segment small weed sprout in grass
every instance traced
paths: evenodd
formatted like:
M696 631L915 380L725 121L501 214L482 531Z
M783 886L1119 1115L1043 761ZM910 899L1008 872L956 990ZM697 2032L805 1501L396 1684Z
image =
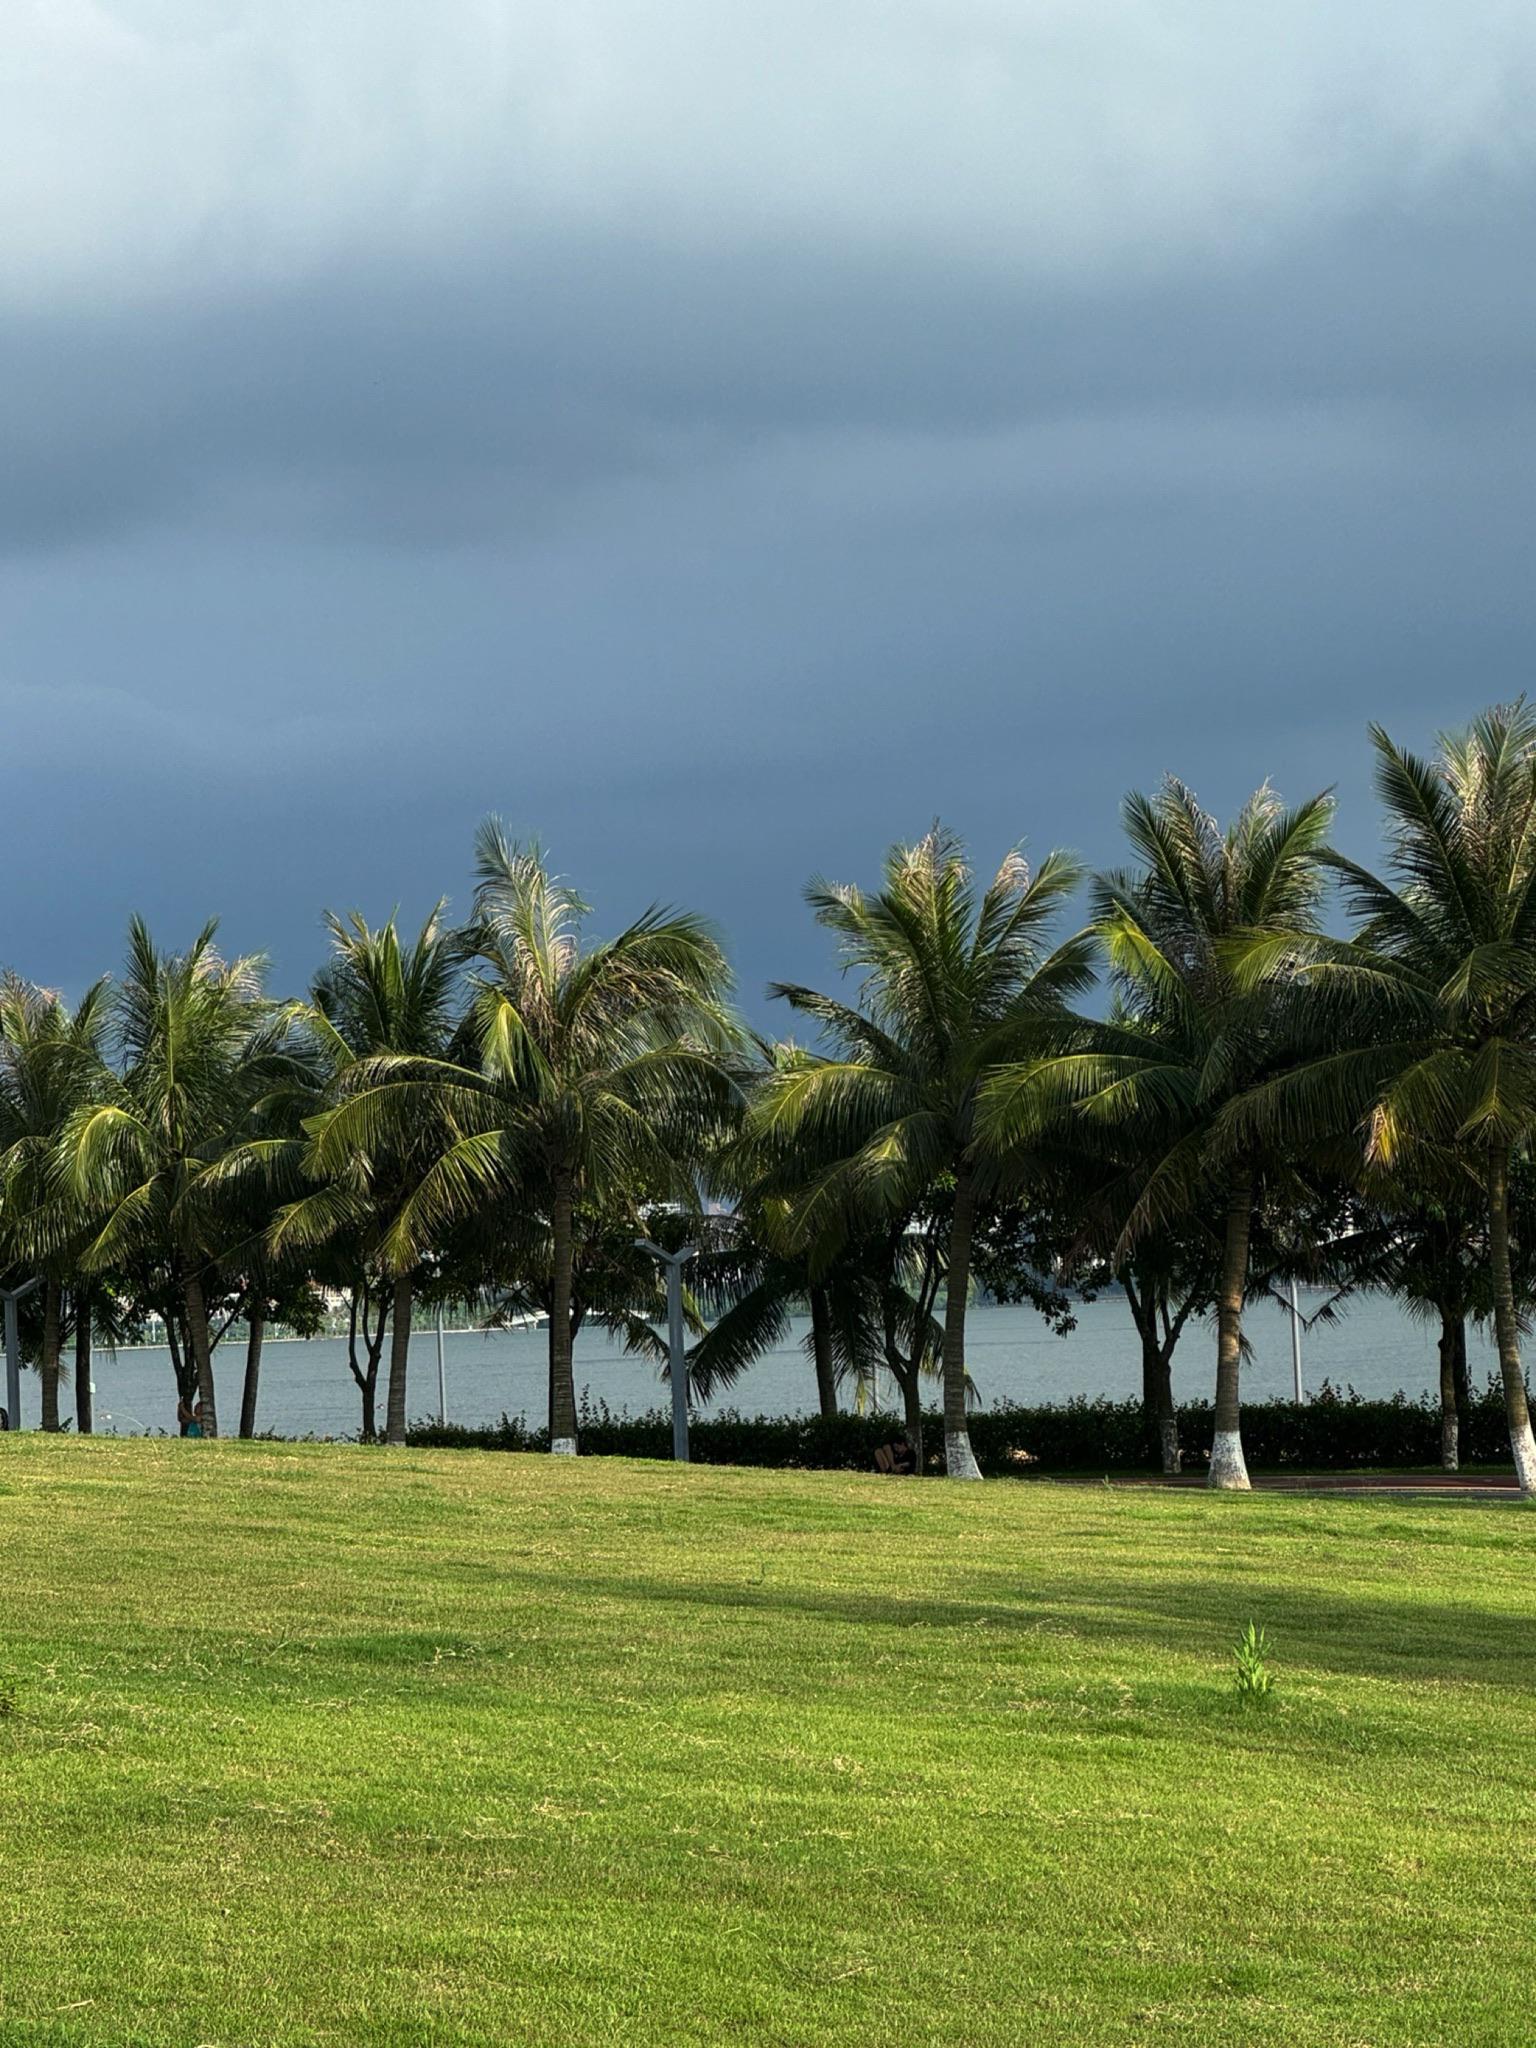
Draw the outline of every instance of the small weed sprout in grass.
M1235 1689L1241 1703L1245 1706L1266 1701L1273 1692L1273 1676L1266 1661L1271 1649L1266 1630L1250 1619L1233 1652Z

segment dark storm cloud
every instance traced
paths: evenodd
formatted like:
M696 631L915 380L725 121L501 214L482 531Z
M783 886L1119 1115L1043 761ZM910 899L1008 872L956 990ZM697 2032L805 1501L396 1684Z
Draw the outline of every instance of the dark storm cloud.
M594 489L720 466L778 437L889 432L964 436L1051 420L1197 412L1217 425L1229 411L1387 405L1457 426L1528 404L1536 296L1530 187L1477 184L1438 197L1421 217L1379 213L1277 254L1084 283L977 274L918 247L901 266L840 262L818 248L694 255L591 240L536 253L487 245L453 269L425 263L403 277L361 267L256 296L226 290L213 301L12 317L1 406L8 458L0 484L0 537L14 550L110 537L185 517L435 545L555 528Z
M298 116L270 84L287 58L334 113L346 72L296 10L272 47L247 49L243 25L148 3L97 12L117 70L131 56L147 103L174 85L186 165L174 177L146 124L102 113L119 179L50 190L58 232L22 248L18 287L0 302L0 571L11 844L25 850L4 952L45 979L78 982L115 954L129 907L178 932L222 908L235 945L272 944L290 981L311 966L324 902L417 908L462 883L472 824L488 808L546 837L612 923L654 895L697 901L731 927L745 982L819 971L795 893L810 870L868 875L886 841L942 812L994 857L1019 836L1113 858L1118 795L1175 767L1223 808L1268 774L1293 793L1340 779L1350 842L1369 847L1362 724L1382 715L1417 736L1525 683L1532 643L1533 181L1512 81L1535 41L1502 16L1504 71L1433 7L1394 11L1395 55L1331 48L1327 12L1307 13L1318 50L1250 50L1227 24L1205 98L1187 83L1196 42L1125 69L1107 4L1076 15L1071 52L1052 9L847 9L855 40L807 75L790 62L769 110L743 86L714 14L677 4L678 42L698 31L698 79L660 53L559 41L560 92L476 80L498 5L446 9L440 50L386 9L374 87L400 135ZM809 140L761 189L751 172L800 107ZM813 49L839 10L785 17ZM915 150L886 132L893 99L914 122ZM606 30L621 17L593 6L560 18Z

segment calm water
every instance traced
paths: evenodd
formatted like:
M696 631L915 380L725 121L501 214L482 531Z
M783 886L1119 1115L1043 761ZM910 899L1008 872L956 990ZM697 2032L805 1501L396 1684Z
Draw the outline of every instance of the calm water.
M1056 1338L1030 1309L977 1305L967 1323L971 1372L984 1401L1060 1402L1076 1394L1133 1397L1140 1388L1139 1349L1124 1300L1115 1295L1081 1307L1077 1331ZM1304 1378L1310 1390L1325 1378L1369 1396L1421 1393L1438 1385L1434 1335L1386 1301L1362 1300L1335 1327L1315 1329L1304 1338ZM547 1333L528 1330L447 1334L444 1344L449 1418L467 1424L494 1423L504 1412L542 1422L545 1404ZM286 1435L355 1436L361 1412L340 1339L268 1342L263 1357L259 1427ZM118 1433L174 1431L175 1396L168 1353L134 1348L97 1358L94 1369L97 1428ZM649 1366L626 1356L599 1333L586 1334L577 1342L577 1387L616 1411L641 1412L667 1401L666 1389ZM729 1394L711 1405L770 1415L814 1408L814 1375L794 1340L760 1360ZM1290 1394L1289 1317L1267 1303L1250 1311L1249 1330L1256 1356L1244 1372L1245 1392L1253 1400ZM1187 1330L1175 1357L1174 1382L1180 1399L1208 1396L1214 1372L1214 1330L1203 1324ZM437 1343L431 1328L412 1338L409 1411L413 1419L436 1415ZM215 1354L220 1417L228 1430L238 1417L244 1349L238 1345ZM1470 1365L1475 1384L1493 1368L1491 1350L1472 1332ZM26 1375L23 1406L27 1425L37 1421L37 1383Z

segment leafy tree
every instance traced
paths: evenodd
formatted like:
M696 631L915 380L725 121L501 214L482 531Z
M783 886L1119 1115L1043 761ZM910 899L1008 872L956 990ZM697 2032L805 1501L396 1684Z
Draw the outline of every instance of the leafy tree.
M1080 876L1075 861L1053 852L1034 875L1014 852L978 895L961 842L937 825L924 839L890 851L879 891L813 881L806 896L820 923L836 935L844 969L860 978L858 1001L852 1005L798 985L778 984L773 991L820 1025L830 1052L769 1075L751 1112L763 1141L801 1145L835 1160L808 1197L804 1213L812 1225L819 1209L853 1208L900 1229L944 1182L953 1186L944 1258L946 1297L942 1354L946 1467L951 1477L980 1478L967 1428L965 1330L975 1228L985 1199L1017 1165L983 1143L976 1124L977 1096L989 1068L1022 1057L1090 979L1086 944L1075 939L1047 953L1043 936Z
M1491 1317L1485 1195L1466 1162L1452 1153L1421 1146L1399 1164L1412 1167L1409 1173L1361 1164L1353 1188L1319 1188L1314 1204L1283 1217L1269 1233L1266 1293L1289 1310L1283 1284L1294 1279L1331 1289L1328 1300L1304 1319L1306 1325L1339 1321L1356 1295L1388 1297L1415 1319L1438 1327L1442 1468L1458 1470L1460 1436L1469 1409L1466 1334L1467 1319ZM1521 1246L1530 1246L1517 1273L1518 1291L1528 1299L1536 1241L1530 1173L1518 1173Z
M1085 1209L1082 1234L1071 1269L1086 1288L1118 1286L1125 1299L1141 1351L1143 1407L1149 1436L1167 1477L1180 1473L1183 1461L1178 1408L1173 1394L1172 1367L1175 1352L1191 1322L1203 1316L1214 1303L1218 1276L1220 1243L1197 1219L1150 1229L1128 1247L1123 1244L1124 1211L1103 1198Z
M1437 1328L1438 1373L1441 1414L1441 1466L1450 1473L1459 1469L1461 1422L1468 1403L1466 1327L1476 1304L1491 1308L1485 1196L1471 1176L1458 1173L1452 1161L1452 1171L1435 1186L1426 1177L1408 1185L1389 1183L1383 1211L1369 1234L1372 1246L1362 1263L1361 1284L1397 1299L1414 1319L1431 1321Z
M238 1435L243 1439L255 1437L264 1337L269 1324L281 1323L292 1336L313 1337L325 1328L324 1303L308 1270L295 1258L273 1260L267 1255L261 1237L249 1242L243 1255L240 1282L240 1312L247 1326Z
M1026 1189L987 1202L981 1210L973 1238L973 1278L1000 1304L1031 1306L1057 1335L1066 1336L1077 1327L1076 1308L1083 1299L1093 1299L1093 1276L1073 1275L1073 1293L1064 1283L1079 1234L1079 1226L1067 1205L1077 1194L1057 1172L1049 1179L1032 1179Z

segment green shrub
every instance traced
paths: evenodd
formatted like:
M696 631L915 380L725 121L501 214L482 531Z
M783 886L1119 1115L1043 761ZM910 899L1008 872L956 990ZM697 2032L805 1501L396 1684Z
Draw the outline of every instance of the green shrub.
M1439 1403L1429 1398L1374 1401L1324 1386L1308 1403L1266 1402L1244 1406L1242 1424L1247 1463L1259 1471L1435 1468L1440 1461ZM1140 1402L1079 1398L1051 1407L1002 1404L975 1413L970 1420L972 1443L982 1470L992 1477L1061 1472L1138 1472L1159 1470L1157 1435ZM904 1431L901 1417L887 1413L769 1417L729 1410L692 1423L691 1452L697 1463L869 1471L877 1448ZM583 1401L580 1422L583 1453L665 1459L671 1456L671 1412L660 1408L634 1417ZM547 1431L506 1416L487 1429L419 1424L409 1434L413 1444L515 1451L547 1450ZM1461 1452L1464 1464L1509 1462L1501 1393L1493 1381L1462 1418ZM1183 1408L1179 1422L1186 1471L1198 1476L1207 1461L1213 1426L1212 1405L1203 1401ZM925 1419L925 1446L930 1470L942 1465L942 1420L935 1409Z

